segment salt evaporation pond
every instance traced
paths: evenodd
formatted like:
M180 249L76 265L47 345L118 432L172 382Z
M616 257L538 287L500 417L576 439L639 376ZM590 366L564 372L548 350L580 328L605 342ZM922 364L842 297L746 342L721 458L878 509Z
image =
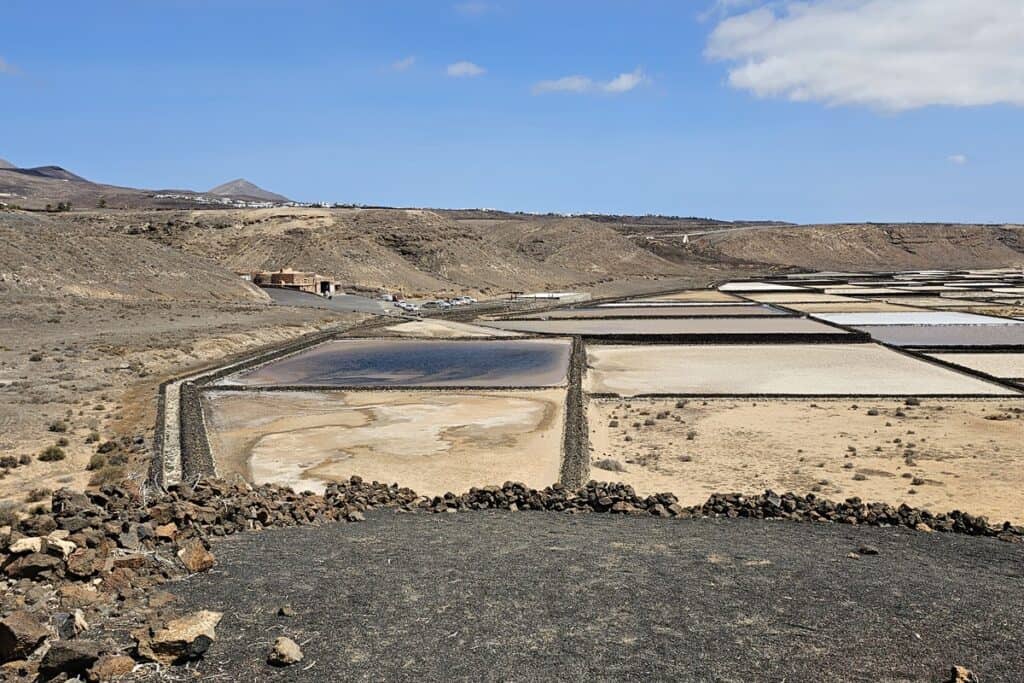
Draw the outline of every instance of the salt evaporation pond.
M974 347L997 346L1024 346L1024 325L1015 324L1003 325L892 325L858 326L857 329L866 333L875 339L891 345L913 347L934 347L953 346Z
M260 387L291 386L357 387L361 386L502 387L555 386L565 382L572 344L567 340L506 340L471 341L395 339L349 339L327 342L298 353L237 374L226 379L223 384Z
M570 319L631 318L662 318L774 316L787 315L784 311L769 306L736 304L725 304L721 305L699 305L651 306L640 305L631 307L623 306L592 307L555 310L524 316L521 319L548 319L553 320Z

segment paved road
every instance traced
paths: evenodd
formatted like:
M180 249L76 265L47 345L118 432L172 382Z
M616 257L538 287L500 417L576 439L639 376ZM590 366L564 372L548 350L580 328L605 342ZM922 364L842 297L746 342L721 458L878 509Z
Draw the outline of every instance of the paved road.
M312 294L283 289L271 288L265 288L265 290L277 304L283 305L321 308L347 312L358 312L378 314L397 314L401 312L388 302L355 295L336 295L331 299Z
M904 530L744 520L670 520L529 512L486 512L440 516L375 513L364 523L243 534L214 544L219 567L173 587L183 608L224 610L217 643L196 670L203 677L226 676L233 680L455 680L908 681L941 681L955 662L973 668L985 682L1024 680L1024 547L991 540ZM301 664L274 674L263 663L271 641L282 633L300 642L307 658ZM847 555L867 543L880 553L851 560ZM292 619L275 615L284 603L299 613Z

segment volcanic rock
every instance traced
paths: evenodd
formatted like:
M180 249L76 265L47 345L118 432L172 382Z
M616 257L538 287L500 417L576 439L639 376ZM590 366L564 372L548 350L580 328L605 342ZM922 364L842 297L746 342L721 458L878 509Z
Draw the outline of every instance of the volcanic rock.
M92 641L80 640L59 640L53 642L41 661L39 671L42 678L51 678L61 674L66 674L73 676L85 673L100 657L100 645Z
M204 610L167 622L164 627L154 631L145 628L136 633L137 649L140 656L146 659L159 662L165 665L193 660L202 657L216 639L215 628L222 618L222 613Z
M45 626L33 614L23 611L15 611L0 621L0 663L28 657L49 634Z
M132 673L136 662L130 657L123 655L117 655L107 654L102 656L91 666L87 672L87 680L91 683L103 683L114 680Z
M177 554L179 558L188 570L194 573L206 571L213 567L215 563L215 558L205 547L201 541L197 539L192 539L181 546Z

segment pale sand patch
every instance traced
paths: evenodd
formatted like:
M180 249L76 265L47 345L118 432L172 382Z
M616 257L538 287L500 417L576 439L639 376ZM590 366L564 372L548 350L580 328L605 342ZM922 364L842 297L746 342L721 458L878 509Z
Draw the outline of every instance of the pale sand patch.
M667 294L633 299L627 301L640 302L659 302L663 301L686 302L738 302L740 299L732 295L716 290L689 290L671 294Z
M385 328L389 332L402 336L430 338L485 337L517 337L521 334L507 330L499 330L460 322L432 319L425 319L403 323Z
M561 388L529 391L477 392L422 391L410 392L211 392L205 400L209 436L219 476L239 475L256 483L274 482L301 490L322 491L327 483L353 476L407 486L424 495L437 495L510 480L541 488L559 480L565 392Z
M671 394L799 394L880 395L977 394L1014 395L1010 389L872 344L799 344L767 345L588 345L584 388L587 392L626 395L666 393Z
M1014 353L947 353L927 354L931 357L974 370L982 372L995 377L1006 378L1024 378L1024 352ZM1024 440L1024 433L1021 438Z
M683 504L700 504L713 492L759 493L769 488L779 492L815 493L838 501L856 495L864 500L903 503L941 513L955 509L989 516L990 521L1024 523L1024 414L1024 401L1003 399L923 400L920 406L907 406L898 400L777 399L769 400L691 399L680 409L672 399L592 399L587 407L593 461L612 457L624 465L626 472L607 472L591 466L591 479L621 481L633 485L641 495L664 491L675 493ZM984 419L994 415L1010 417L1003 420ZM655 419L661 411L668 411L668 417ZM619 427L608 427L611 420L618 420ZM644 426L645 419L653 419L655 424Z

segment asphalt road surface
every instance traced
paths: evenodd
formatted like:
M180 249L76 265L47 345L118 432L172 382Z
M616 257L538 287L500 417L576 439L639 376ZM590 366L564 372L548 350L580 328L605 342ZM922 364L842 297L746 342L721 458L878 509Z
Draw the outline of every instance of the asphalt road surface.
M953 663L973 668L985 682L1024 680L1024 546L964 536L823 524L741 520L671 520L549 513L492 511L443 515L373 513L366 522L248 533L214 543L218 567L174 586L180 608L224 611L217 642L195 670L198 677L238 680L362 680L610 681L633 680L739 681L945 681ZM289 668L273 672L264 662L272 641L283 634L300 643L306 659ZM848 556L867 544L875 547L877 555ZM277 616L280 606L291 605L297 616Z
M311 307L328 309L347 312L358 312L378 314L390 314L399 315L401 311L388 302L360 296L344 294L335 296L331 299L308 293L276 288L265 288L264 290L279 305Z

